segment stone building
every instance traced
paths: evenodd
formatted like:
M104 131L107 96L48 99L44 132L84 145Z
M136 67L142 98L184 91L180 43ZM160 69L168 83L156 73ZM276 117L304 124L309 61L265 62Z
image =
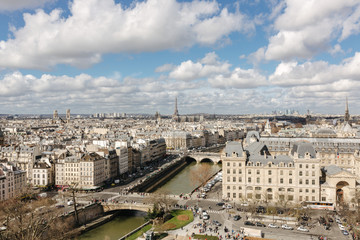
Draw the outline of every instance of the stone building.
M249 144L244 150L241 142L228 142L223 152L221 157L223 164L223 198L236 202L247 201L284 204L292 203L293 204L310 201L328 201L338 205L342 202L350 203L355 191L356 177L353 173L335 166L322 167L321 160L315 150L311 143L303 142L297 142L293 144L287 155L270 155L267 146L260 142L255 141Z
M26 172L22 170L17 167L13 163L5 161L1 161L0 164L0 200L5 200L16 196L21 193L22 189L24 189L26 185Z

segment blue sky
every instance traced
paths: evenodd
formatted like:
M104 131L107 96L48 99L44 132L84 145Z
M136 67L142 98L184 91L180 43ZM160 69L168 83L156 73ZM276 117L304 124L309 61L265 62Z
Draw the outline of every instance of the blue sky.
M360 66L360 0L266 0L213 1L189 0L149 0L145 1L83 0L62 1L58 0L2 0L0 4L0 113L52 113L55 108L61 113L70 108L73 113L115 112L172 114L174 98L178 97L179 113L212 113L225 114L268 113L274 110L294 109L304 114L307 109L320 113L344 113L345 97L349 98L350 114L359 114Z

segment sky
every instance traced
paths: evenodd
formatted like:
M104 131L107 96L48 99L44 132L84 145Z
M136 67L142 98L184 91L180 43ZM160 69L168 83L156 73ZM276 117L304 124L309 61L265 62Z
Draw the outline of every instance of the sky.
M179 114L205 113L227 114L270 113L275 110L293 109L305 114L307 110L318 113L343 114L345 107L345 99L348 98L350 114L360 114L360 0L158 0L0 0L0 114L51 114L56 108L60 114L71 108L71 113L149 113L172 114L177 96Z

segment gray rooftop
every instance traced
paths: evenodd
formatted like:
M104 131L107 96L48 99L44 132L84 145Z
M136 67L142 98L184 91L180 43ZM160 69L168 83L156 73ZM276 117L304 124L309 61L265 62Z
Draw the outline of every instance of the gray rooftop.
M231 142L227 142L226 145L225 150L226 156L232 156L234 152L238 157L242 157L243 155L243 148L241 143L240 142L230 141Z

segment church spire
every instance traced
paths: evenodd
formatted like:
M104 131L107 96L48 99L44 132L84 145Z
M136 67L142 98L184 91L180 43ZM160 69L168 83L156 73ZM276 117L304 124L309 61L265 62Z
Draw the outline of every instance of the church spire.
M346 104L345 108L344 121L347 122L350 120L350 117L348 105L348 99L346 96Z

